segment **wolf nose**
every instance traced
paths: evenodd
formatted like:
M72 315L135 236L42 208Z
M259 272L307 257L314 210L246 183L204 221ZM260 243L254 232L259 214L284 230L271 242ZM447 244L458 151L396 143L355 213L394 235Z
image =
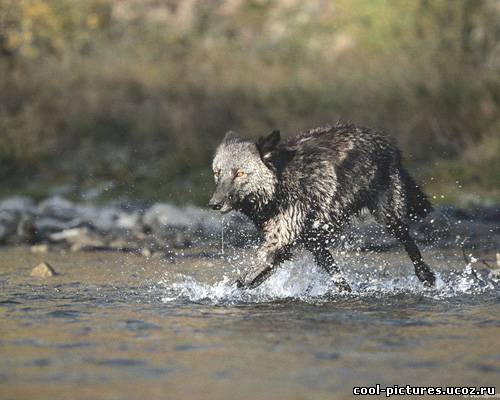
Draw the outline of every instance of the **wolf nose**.
M220 203L209 202L209 207L210 207L214 210L220 210L222 208L222 204Z

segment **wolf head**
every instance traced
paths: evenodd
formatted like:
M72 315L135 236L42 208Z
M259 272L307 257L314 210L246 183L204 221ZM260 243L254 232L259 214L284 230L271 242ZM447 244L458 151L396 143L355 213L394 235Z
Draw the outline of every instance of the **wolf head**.
M213 169L216 186L215 191L209 203L210 207L225 213L234 209L240 210L247 204L264 204L272 198L276 186L277 178L271 164L271 159L280 139L280 132L275 130L271 134L254 142L240 138L233 132L228 132L217 149L213 162Z

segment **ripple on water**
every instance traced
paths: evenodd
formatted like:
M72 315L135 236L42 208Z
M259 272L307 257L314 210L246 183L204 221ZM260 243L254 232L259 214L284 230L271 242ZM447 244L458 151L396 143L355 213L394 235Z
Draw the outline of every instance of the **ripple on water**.
M57 318L74 319L78 318L81 314L81 312L76 310L57 310L49 312L46 315L49 317Z
M161 328L159 325L140 320L126 320L125 323L126 329L130 330L131 331L143 331L156 330L160 330Z
M99 366L112 367L139 367L146 366L148 363L145 361L140 359L126 358L111 358L109 359L87 359L86 362Z
M21 302L10 299L5 299L7 300L0 300L0 307L4 307L13 306L20 304L21 304Z

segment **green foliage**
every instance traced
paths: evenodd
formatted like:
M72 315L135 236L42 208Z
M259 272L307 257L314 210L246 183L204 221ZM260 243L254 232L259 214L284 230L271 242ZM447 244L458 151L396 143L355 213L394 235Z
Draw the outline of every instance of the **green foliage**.
M430 183L433 190L439 190L433 182L443 182L457 173L465 177L476 161L485 159L480 149L500 129L500 65L498 20L500 11L495 2L484 0L431 1L367 0L306 1L256 0L239 2L234 0L212 1L188 0L167 2L124 0L0 0L0 179L13 191L26 186L37 192L55 183L71 182L80 186L91 186L101 181L115 181L115 194L203 203L211 187L207 174L213 149L225 131L231 128L249 136L258 136L279 127L285 135L342 118L379 128L397 137L412 165L422 171L422 177L441 176ZM474 184L472 178L463 183L482 193L490 193L491 180L500 176L497 163Z

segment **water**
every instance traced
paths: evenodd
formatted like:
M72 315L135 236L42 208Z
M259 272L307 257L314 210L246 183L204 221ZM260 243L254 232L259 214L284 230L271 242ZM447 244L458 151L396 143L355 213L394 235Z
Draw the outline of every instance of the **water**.
M123 399L152 398L185 399L352 398L352 387L360 385L496 385L500 380L500 287L478 264L466 266L460 252L424 250L426 257L439 274L437 289L426 289L417 281L404 254L394 252L379 254L338 254L337 258L353 287L353 294L340 295L306 255L288 263L258 289L246 292L235 290L231 283L250 258L250 253L232 254L227 248L223 258L216 248L211 258L193 251L173 260L164 260L117 253L66 253L32 254L21 248L2 250L0 265L0 399ZM29 270L41 260L50 262L60 274L47 280L29 277Z

